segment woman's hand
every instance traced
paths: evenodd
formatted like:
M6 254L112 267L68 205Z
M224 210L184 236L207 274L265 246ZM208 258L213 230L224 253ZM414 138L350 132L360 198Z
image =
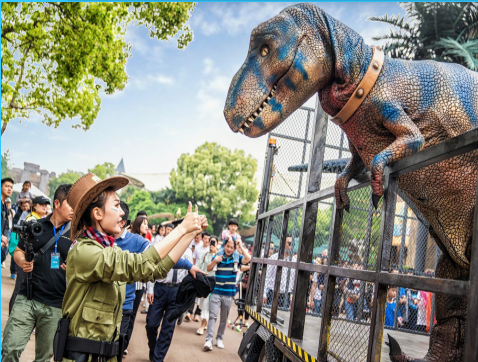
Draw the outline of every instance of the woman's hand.
M195 232L196 233L201 232L202 228L200 220L198 213L198 207L199 206L195 205L195 212L192 212L192 205L190 201L188 207L188 212L184 218L183 222L179 225L184 228L186 234L187 233L191 233Z
M207 275L207 273L203 272L200 268L194 265L193 265L189 271L191 274L195 279L197 278L197 274L202 274Z
M199 215L199 218L201 226L201 231L205 231L208 227L209 226L208 224L207 217L204 215Z

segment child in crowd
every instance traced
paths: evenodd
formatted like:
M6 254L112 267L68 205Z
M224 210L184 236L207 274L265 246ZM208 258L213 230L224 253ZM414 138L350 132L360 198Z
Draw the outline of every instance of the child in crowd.
M396 292L397 294L396 288L388 288L387 297L386 313L385 320L385 326L388 327L394 327L394 322L396 303ZM400 309L398 310L399 324L401 324L401 318Z
M230 238L236 243L241 240L241 236L237 233L238 227L238 220L233 218L229 220L228 226L228 230L224 230L222 233L222 239L224 244ZM239 272L240 270L238 265L239 263L240 254L235 250L233 254L234 268L234 272ZM224 256L224 247L220 247L217 255Z

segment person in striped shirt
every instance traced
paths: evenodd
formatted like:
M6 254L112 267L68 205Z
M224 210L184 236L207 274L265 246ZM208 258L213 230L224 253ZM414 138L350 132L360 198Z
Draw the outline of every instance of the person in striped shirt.
M204 351L212 351L212 344L214 331L217 318L220 311L220 322L216 337L216 346L221 349L224 349L223 337L227 323L229 312L232 305L233 299L237 291L236 286L236 271L234 271L234 261L233 254L237 248L241 248L242 254L239 258L239 264L246 264L250 262L251 258L249 253L240 240L234 241L230 235L224 245L224 256L216 255L207 267L207 272L212 271L217 265L216 276L216 284L215 288L212 292L209 307L209 319L207 329L206 341L204 347Z

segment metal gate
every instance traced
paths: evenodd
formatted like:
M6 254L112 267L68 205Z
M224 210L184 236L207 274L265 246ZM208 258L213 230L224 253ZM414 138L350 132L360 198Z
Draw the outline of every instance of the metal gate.
M423 335L415 338L426 338L434 321L434 292L468 298L467 326L476 325L478 321L478 294L475 290L478 280L478 247L472 249L470 280L464 281L435 278L433 271L439 254L437 246L429 240L426 222L417 211L406 203L406 197L397 190L398 177L402 175L461 154L478 149L478 129L474 130L402 160L386 168L384 182L385 192L377 210L373 208L370 198L370 177L367 172L351 182L348 191L351 201L350 214L335 208L333 184L337 175L330 176L322 173L324 162L332 158L350 157L345 136L327 122L328 118L317 103L315 114L312 109L301 109L303 121L285 122L268 136L277 138L277 145L269 145L267 155L251 265L251 275L246 299L248 310L302 360L341 361L379 361L384 354L382 350L384 326L394 333L410 332ZM400 290L406 290L427 292L421 300L427 300L427 315L420 318L421 328L415 328L400 315ZM466 361L478 360L477 351L478 340L475 328L466 328ZM388 293L390 299L395 287L395 308L392 319L386 318ZM320 307L315 302L312 309L308 302L315 296L320 277L323 277ZM313 338L303 333L310 330L310 316L316 317L318 334ZM475 206L474 245L478 244L478 207ZM315 258L320 247L325 255L319 264ZM303 171L292 176L291 166ZM269 253L272 247L277 248L276 253ZM427 340L418 341L427 347ZM308 167L303 165L308 159Z

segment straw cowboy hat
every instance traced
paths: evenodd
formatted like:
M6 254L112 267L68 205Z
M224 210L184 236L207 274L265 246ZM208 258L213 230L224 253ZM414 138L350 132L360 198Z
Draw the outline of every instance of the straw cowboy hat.
M71 223L70 237L72 241L77 238L84 226L80 221L83 214L89 205L96 199L98 195L106 189L111 188L116 191L126 186L130 182L125 176L115 176L102 180L91 172L83 176L76 181L71 188L67 196L67 201L74 211Z

